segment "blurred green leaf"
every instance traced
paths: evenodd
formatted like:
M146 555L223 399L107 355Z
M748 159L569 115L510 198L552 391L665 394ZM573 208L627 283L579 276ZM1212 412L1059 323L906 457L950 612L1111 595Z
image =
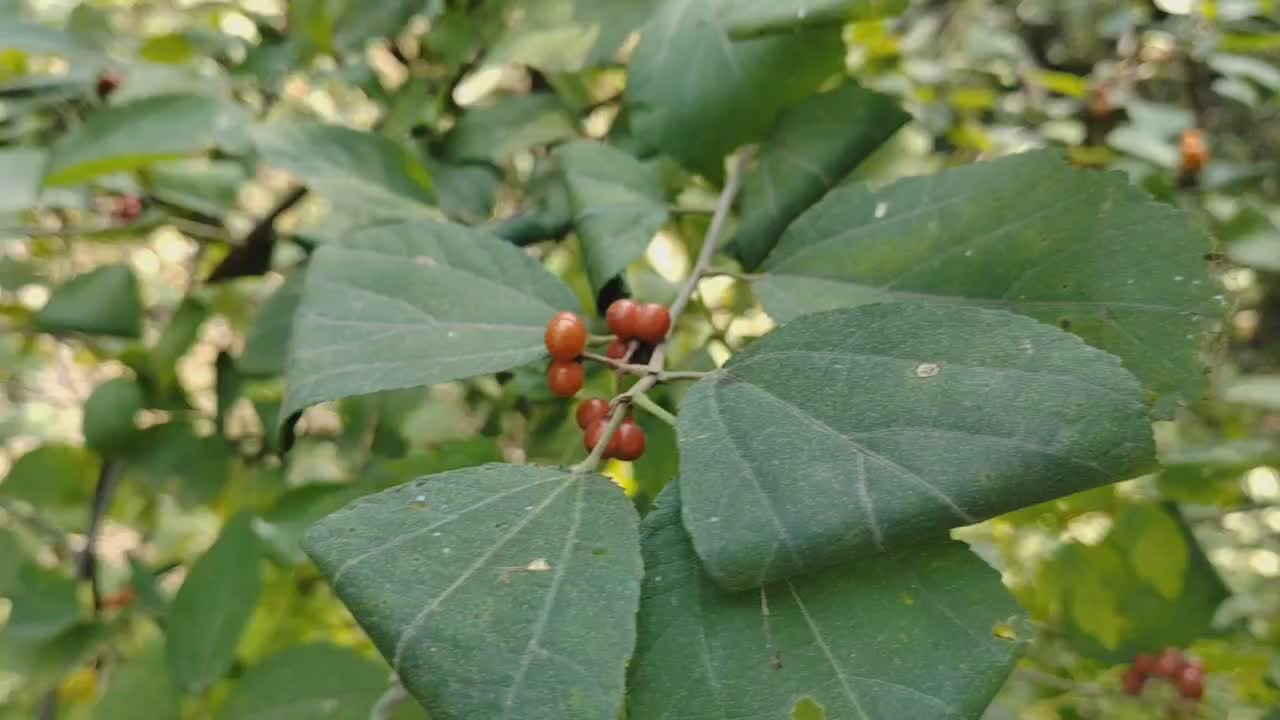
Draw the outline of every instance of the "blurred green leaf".
M508 95L479 106L468 108L446 138L444 147L447 159L456 162L503 162L513 155L538 145L543 145L572 137L576 132L574 121L553 93L533 93L526 95Z
M650 0L526 0L512 4L519 21L509 25L504 34L498 38L485 56L486 64L524 64L549 73L570 73L607 61L620 47L631 32L639 28L652 13L655 3Z
M24 454L15 461L0 486L0 496L29 503L36 508L46 510L79 508L91 498L99 464L92 454L81 448L61 445L45 445Z
M212 160L201 158L159 163L150 167L147 172L146 181L148 194L163 202L214 218L219 218L236 207L240 188L246 180L244 169L239 162Z
M40 186L46 160L46 152L41 148L17 148L0 148L0 213L30 209L38 204L40 193Z
M284 285L274 292L260 308L245 336L245 349L236 363L237 370L245 375L259 377L269 377L283 374L295 316L302 299L302 293L306 275L305 271L299 270L291 274Z
M12 604L5 632L20 640L29 642L48 641L76 626L84 619L78 596L78 585L74 578L55 569L42 568L34 564L27 564L19 571L15 588L9 597Z
M104 457L112 457L128 449L137 438L138 432L134 420L135 415L143 408L143 393L137 382L129 378L116 378L98 385L85 403L82 427L86 446Z
M735 37L748 37L761 34L793 31L799 27L869 21L897 14L908 6L907 0L713 0L712 4L718 8L720 19Z
M274 654L248 670L239 680L227 701L225 716L237 720L369 720L371 709L387 687L389 673L382 664L366 658L352 650L330 645L311 644L291 647Z
M114 667L108 676L107 689L94 709L93 720L129 720L138 716L140 703L146 703L146 717L152 720L177 720L180 716L180 697L170 678L165 662L163 639L155 632L139 652L120 667Z
M33 326L38 330L55 334L83 333L135 338L141 335L143 309L137 280L128 265L104 265L77 276L56 289L46 304L33 317Z

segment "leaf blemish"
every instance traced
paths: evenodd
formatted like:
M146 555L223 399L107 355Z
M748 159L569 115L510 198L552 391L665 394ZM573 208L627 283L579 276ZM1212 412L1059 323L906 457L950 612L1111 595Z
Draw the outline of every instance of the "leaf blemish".
M940 365L937 363L927 362L929 363L921 363L915 368L915 373L918 378L930 378L936 376L940 373Z
M825 708L812 697L806 696L799 699L794 705L789 716L789 720L826 720Z
M418 256L414 258L416 264L423 267L436 267L438 264L434 258L429 256Z
M1013 625L1007 621L999 621L993 626L992 633L993 637L998 639L1012 642L1018 640L1017 632Z

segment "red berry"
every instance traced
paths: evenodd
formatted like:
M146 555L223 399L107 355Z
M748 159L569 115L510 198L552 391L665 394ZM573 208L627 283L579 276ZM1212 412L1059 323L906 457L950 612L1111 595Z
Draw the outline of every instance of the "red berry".
M1176 679L1184 666L1184 660L1181 652L1176 649L1170 648L1166 648L1156 659L1152 670L1152 674L1171 680Z
M117 199L113 213L115 218L123 222L132 222L142 215L143 209L143 204L141 199L133 195L124 195Z
M1148 653L1141 653L1136 656L1132 665L1133 669L1145 675L1153 673L1156 658L1152 655Z
M547 350L554 359L562 361L572 361L581 355L585 349L588 336L586 324L579 316L570 312L562 312L554 316L548 324L545 332L544 339Z
M600 419L589 426L584 433L584 447L589 452L593 451L595 447L599 444L609 424L607 419ZM611 437L603 455L605 457L612 457L617 454L619 447L619 435L616 431L612 437Z
M121 78L118 73L110 70L103 70L97 78L96 91L100 98L105 98L114 92L121 85Z
M643 455L646 445L646 438L644 430L628 418L622 424L614 435L618 445L615 457L625 461L634 461Z
M638 315L642 307L631 299L623 298L612 303L606 313L606 321L611 331L621 340L628 340L636 336Z
M552 392L561 397L572 397L581 389L585 381L585 369L580 363L572 361L555 361L550 364L547 374L548 385Z
M609 403L601 398L591 398L579 404L576 414L576 419L579 426L584 430L597 421L607 417L609 413Z
M666 307L655 303L649 303L641 305L637 314L635 326L635 337L647 343L654 344L663 340L666 336L671 324L670 313Z
M1145 683L1146 675L1133 667L1124 674L1122 681L1124 692L1129 695L1136 696L1141 694Z
M628 347L628 341L620 339L616 339L611 341L606 350L606 356L615 360L622 360L626 358Z
M1185 698L1199 700L1203 695L1205 674L1203 668L1195 664L1188 664L1182 670L1178 676L1175 683L1181 693Z

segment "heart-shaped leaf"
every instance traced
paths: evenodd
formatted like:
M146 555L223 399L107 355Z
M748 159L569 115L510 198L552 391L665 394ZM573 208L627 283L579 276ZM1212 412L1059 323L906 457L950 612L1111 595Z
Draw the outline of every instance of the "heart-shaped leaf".
M625 667L634 643L641 570L636 514L629 499L606 478L558 469L494 464L431 476L361 500L315 524L303 545L411 692L435 720L499 718L510 720L597 720L617 717L623 698Z
M946 534L948 528L969 524L1018 508L1139 474L1154 461L1153 439L1139 385L1114 358L1050 326L1007 313L962 306L892 303L807 315L764 337L690 390L678 419L684 522L710 574L729 589L746 589L840 562Z
M643 254L657 231L667 219L666 201L660 169L656 164L641 162L632 156L605 144L583 141L562 147L557 154L573 210L586 268L593 290L597 292L610 280Z
M946 540L909 551L873 556L806 577L769 584L754 592L726 593L703 572L679 518L678 495L669 487L641 527L646 573L639 616L637 651L629 672L629 716L649 720L701 720L705 718L837 718L855 720L897 720L901 719L970 720L979 716L1005 679L1029 637L1022 613L1001 585L1000 576L960 543Z
M770 252L788 225L893 135L910 117L890 98L849 82L834 90L810 97L784 112L758 153L756 164L744 179L741 207L742 220L730 248L748 270L755 269Z
M297 122L258 126L252 132L254 141L265 162L294 174L337 207L371 218L422 218L434 215L432 185L428 171L407 149L388 138L339 126Z
M707 0L665 0L643 30L629 67L627 102L631 130L640 145L670 154L688 168L718 180L723 173L723 157L736 147L764 136L781 110L811 93L823 80L842 70L844 49L838 29L817 29L733 42L716 14L718 3Z
M1053 151L1024 154L902 181L875 192L862 187L838 188L793 223L762 267L769 275L756 289L770 314L782 322L807 312L893 299L980 304L1024 314L1077 333L1088 342L1118 356L1169 409L1177 399L1198 399L1204 385L1199 358L1201 317L1214 311L1203 255L1210 249L1206 238L1191 227L1184 213L1154 201L1118 174L1072 169Z
M543 336L547 322L557 311L578 309L578 302L570 289L519 249L490 235L455 225L427 222L370 228L340 244L326 244L317 250L308 270L302 302L295 320L282 418L312 403L353 395L437 383L513 368L544 356Z

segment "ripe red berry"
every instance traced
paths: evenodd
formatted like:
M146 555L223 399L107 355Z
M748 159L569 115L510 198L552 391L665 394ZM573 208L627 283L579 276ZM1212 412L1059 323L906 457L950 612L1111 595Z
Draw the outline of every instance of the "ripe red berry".
M626 461L634 461L643 455L646 445L646 437L643 429L628 418L622 424L614 435L618 445L615 456L619 459Z
M1197 128L1192 128L1184 131L1180 139L1180 148L1182 167L1183 171L1189 173L1198 173L1209 161L1210 155L1203 131Z
M1185 698L1198 700L1203 696L1205 675L1203 668L1195 664L1187 664L1179 674L1175 682L1179 691Z
M1153 673L1156 657L1148 653L1139 653L1135 658L1132 664L1133 669L1145 675Z
M576 419L580 428L586 429L597 421L608 417L609 411L609 403L603 399L599 398L591 398L582 402L578 407L576 414Z
M1156 659L1152 670L1152 674L1171 680L1175 680L1184 667L1184 660L1181 652L1173 648L1165 648Z
M570 312L562 312L554 316L548 324L545 332L544 339L547 350L555 360L564 361L574 360L584 352L586 346L588 335L586 324L579 316Z
M123 222L131 222L137 219L142 215L143 209L143 204L141 199L134 195L125 195L118 198L112 213L116 220Z
M636 336L638 316L641 306L631 299L623 298L612 303L606 312L606 321L611 331L621 340L628 340Z
M606 356L615 360L622 360L626 358L628 347L628 341L621 339L614 339L607 347L606 352Z
M654 344L660 342L665 338L671 323L670 313L666 307L655 303L648 303L640 306L636 317L634 337L647 343Z
M111 70L104 70L98 75L96 86L96 92L100 98L105 98L114 92L121 85L121 78L119 74Z
M601 440L609 424L607 419L600 419L589 426L584 433L584 448L591 453ZM603 457L612 457L617 454L619 447L619 434L615 432L605 449Z
M1124 674L1122 682L1124 692L1129 695L1136 696L1141 694L1145 683L1146 675L1133 667Z
M581 389L585 381L585 369L580 363L573 361L553 361L548 368L547 375L548 386L555 395L562 397L572 397Z

